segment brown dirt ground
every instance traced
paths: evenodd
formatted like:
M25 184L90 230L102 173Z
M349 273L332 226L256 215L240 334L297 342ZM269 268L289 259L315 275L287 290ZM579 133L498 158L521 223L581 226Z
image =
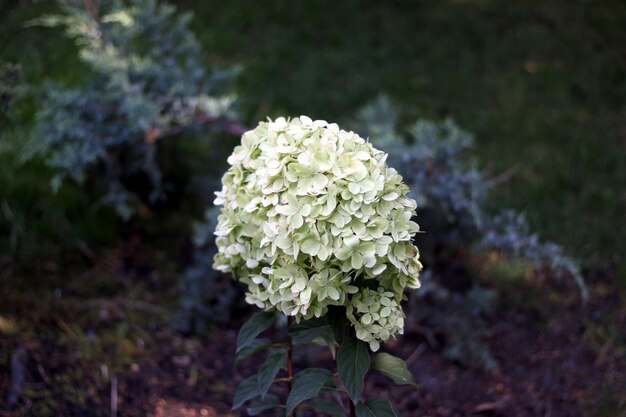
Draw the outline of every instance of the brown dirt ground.
M251 358L236 370L233 361L236 332L243 320L235 318L227 329L216 329L205 337L187 337L172 331L154 303L134 303L119 299L96 298L88 300L70 297L59 301L49 294L21 295L18 299L4 299L0 311L0 417L32 416L111 416L111 381L117 380L117 416L135 417L246 416L245 411L230 412L230 402L237 383L252 372L258 359ZM431 347L422 333L409 328L404 336L384 347L390 353L406 358L419 386L417 390L406 386L398 387L371 371L366 380L366 395L388 395L403 416L488 416L525 417L626 416L626 356L623 343L626 332L626 310L623 291L616 291L613 275L604 273L590 279L592 301L583 309L572 288L558 288L553 291L519 291L514 295L504 294L497 317L490 321L491 334L486 342L500 365L494 372L470 369L446 360L439 350ZM11 358L21 347L25 353L24 380L17 405L9 410L5 401L12 382ZM330 365L332 358L324 349L295 353L296 366L302 367L321 362ZM133 315L135 310L142 310L139 320ZM284 396L284 389L278 388L277 394ZM535 286L552 285L542 281Z

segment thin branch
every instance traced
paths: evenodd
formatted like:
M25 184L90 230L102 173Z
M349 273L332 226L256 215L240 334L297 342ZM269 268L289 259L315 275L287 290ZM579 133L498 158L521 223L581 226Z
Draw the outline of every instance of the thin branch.
M425 343L420 343L418 346L407 359L405 362L407 366L409 366L413 364L425 351L427 347Z
M59 317L55 315L53 315L53 317L58 327L66 334L72 339L77 339L77 334Z
M197 125L203 125L217 123L223 120L223 130L234 136L240 136L249 130L247 127L235 121L229 120L224 120L222 117L210 116L203 112L199 111L194 121ZM189 127L184 125L177 125L164 130L154 127L148 130L145 134L144 140L148 143L152 144L163 138L177 135L182 133L189 129Z
M515 174L520 170L519 164L515 164L503 172L490 178L485 178L485 185L489 188L495 187L506 183L510 181Z
M88 260L94 264L96 263L97 259L96 253L83 241L79 239L76 243L76 245L79 250L83 256L85 256Z
M91 0L83 0L83 4L87 10L91 15L98 28L100 35L103 48L107 45L108 41L106 33L100 16L99 9L98 5Z

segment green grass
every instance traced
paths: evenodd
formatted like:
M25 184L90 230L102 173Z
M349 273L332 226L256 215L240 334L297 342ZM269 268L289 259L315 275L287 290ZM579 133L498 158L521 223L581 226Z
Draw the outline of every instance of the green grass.
M193 26L205 48L207 64L243 64L243 71L238 83L244 115L249 125L267 116L304 114L333 121L345 121L362 105L384 91L401 107L403 119L451 117L477 137L476 153L483 168L494 175L516 165L518 171L511 181L495 190L492 208L511 207L525 211L535 229L547 238L564 244L573 254L585 260L604 262L621 257L626 244L626 53L626 4L617 0L603 2L514 0L504 3L495 0L417 1L325 1L295 2L284 0L253 2L240 0L195 2L187 0L177 2L181 7L195 12ZM39 2L34 6L19 6L0 19L0 60L22 63L26 82L37 84L48 77L72 84L86 74L75 56L75 48L56 31L39 28L23 29L26 21L54 8L50 2ZM17 109L17 125L26 133L37 101L30 100Z

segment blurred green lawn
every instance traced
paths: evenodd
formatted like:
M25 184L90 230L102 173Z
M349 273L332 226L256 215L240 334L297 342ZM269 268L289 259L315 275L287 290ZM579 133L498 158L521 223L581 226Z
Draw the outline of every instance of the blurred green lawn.
M242 111L248 125L267 116L303 114L332 121L343 121L380 92L388 93L401 109L405 122L420 117L437 119L450 116L477 137L476 153L483 168L494 175L515 166L519 169L511 181L495 190L492 208L512 207L525 211L535 229L548 239L558 241L583 261L604 262L621 257L626 246L626 3L619 0L594 1L450 0L434 2L420 1L245 1L177 1L181 8L195 12L193 27L204 46L208 65L243 64L238 87L242 98ZM24 27L26 21L54 9L54 2L25 2L0 16L0 61L21 62L25 80L36 85L48 77L68 83L77 83L87 74L76 58L73 44L55 30ZM13 121L0 132L0 200L13 197L26 210L34 192L47 192L47 175L41 166L38 175L15 164L16 150L28 131L37 100L32 99L16 108ZM0 0L0 11L9 4Z

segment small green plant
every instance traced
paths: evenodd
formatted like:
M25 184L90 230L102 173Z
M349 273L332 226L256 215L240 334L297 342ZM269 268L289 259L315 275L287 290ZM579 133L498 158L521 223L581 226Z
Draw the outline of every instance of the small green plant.
M237 362L261 350L271 350L259 371L242 382L236 392L233 407L238 408L249 401L250 414L278 406L278 398L267 393L274 382L290 384L285 406L286 415L295 415L298 407L309 406L337 416L345 415L341 398L333 394L346 393L350 416L369 417L397 416L389 401L383 398L362 399L365 375L372 366L399 384L415 384L403 360L382 352L370 359L370 350L377 352L381 343L404 331L404 314L401 307L405 289L419 287L419 251L412 241L420 226L412 220L417 203L407 196L408 189L395 169L386 166L387 155L354 133L341 130L337 125L302 117L290 120L281 118L265 123L246 133L228 160L231 166L224 176L215 202L221 209L215 234L217 250L214 269L230 273L247 287L246 302L265 309L243 326L237 340ZM310 368L293 373L292 343L316 342L328 346L336 356L337 373L323 368ZM275 344L257 337L276 322L279 313L288 316L289 341L285 344ZM287 376L276 378L283 367Z

